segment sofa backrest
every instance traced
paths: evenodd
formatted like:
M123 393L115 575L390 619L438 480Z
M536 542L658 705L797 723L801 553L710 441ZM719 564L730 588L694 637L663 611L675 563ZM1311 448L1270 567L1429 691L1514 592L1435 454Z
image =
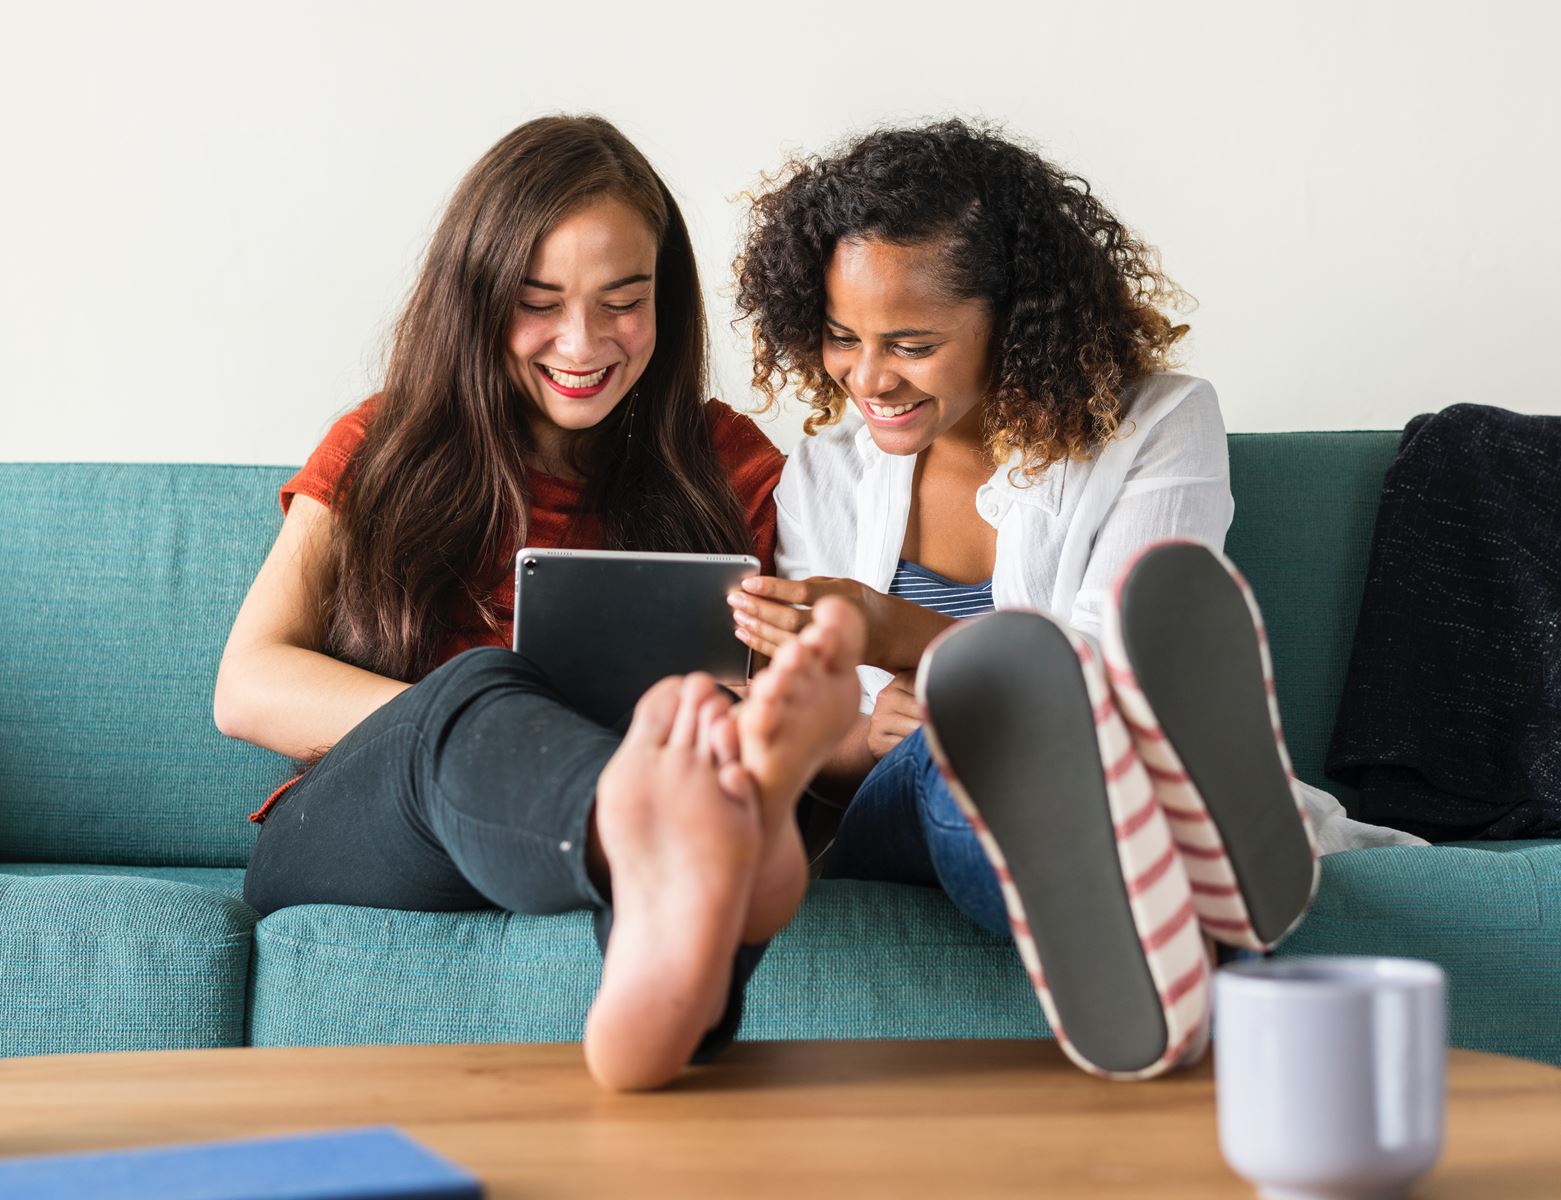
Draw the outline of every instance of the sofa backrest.
M142 464L0 464L0 860L219 866L244 865L257 830L245 818L289 772L286 759L222 737L213 724L212 701L216 668L232 620L281 523L276 491L291 472L273 467Z
M1225 546L1256 592L1268 628L1283 727L1297 775L1351 803L1354 796L1325 777L1323 767L1348 663L1368 563L1371 538L1384 475L1396 452L1399 432L1365 431L1229 435L1231 475L1236 514Z
M282 757L224 738L213 726L211 705L216 667L231 622L280 525L275 491L291 472L287 468L145 464L0 464L0 770L0 860L240 867L246 862L256 830L245 818L290 771ZM1233 434L1230 440L1236 517L1227 546L1258 594L1268 623L1288 741L1300 776L1327 787L1321 771L1357 613L1378 494L1397 433Z

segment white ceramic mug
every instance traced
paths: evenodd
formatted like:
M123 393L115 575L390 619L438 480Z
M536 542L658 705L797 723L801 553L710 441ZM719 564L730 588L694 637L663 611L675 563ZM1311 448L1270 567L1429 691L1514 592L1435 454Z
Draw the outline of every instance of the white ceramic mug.
M1419 960L1364 957L1322 957L1242 962L1221 968L1216 979L1214 1039L1220 1145L1228 1164L1272 1200L1360 1200L1402 1196L1434 1163L1442 1150L1446 1047L1445 975L1437 965Z

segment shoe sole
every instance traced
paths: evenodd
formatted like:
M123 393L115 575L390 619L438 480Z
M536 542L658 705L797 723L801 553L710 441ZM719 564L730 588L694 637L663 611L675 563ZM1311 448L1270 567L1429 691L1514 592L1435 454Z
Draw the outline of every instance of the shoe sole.
M1165 1001L1147 959L1146 941L1130 902L1095 712L1079 651L1057 624L1036 613L1001 612L973 620L933 643L917 679L929 743L999 875L1019 948L1060 1043L1085 1069L1117 1077L1140 1078L1173 1066L1197 1036L1170 1047L1166 1008L1207 980L1188 894L1186 912L1160 939L1161 947L1192 929L1193 967ZM1144 777L1139 811L1162 822ZM1140 772L1127 731L1117 723L1118 740ZM1174 858L1166 830L1162 875ZM1103 678L1098 689L1110 705Z
M1153 714L1136 714L1123 697L1142 751L1186 861L1205 926L1215 938L1254 948L1270 948L1301 921L1315 891L1318 871L1313 843L1294 793L1266 659L1266 637L1242 584L1209 548L1192 542L1170 542L1147 549L1125 574L1116 599L1121 645L1130 675L1125 681L1114 670L1112 683L1137 689ZM1162 763L1149 745L1159 734L1175 755Z

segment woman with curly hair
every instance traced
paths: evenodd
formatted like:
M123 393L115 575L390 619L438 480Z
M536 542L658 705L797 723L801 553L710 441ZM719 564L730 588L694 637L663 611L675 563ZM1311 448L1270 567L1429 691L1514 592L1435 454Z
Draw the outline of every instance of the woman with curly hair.
M736 707L707 674L662 680L610 729L574 711L546 673L509 649L514 613L513 560L522 545L772 555L780 456L750 420L707 398L704 312L689 236L672 194L639 150L600 117L546 117L519 126L491 148L457 186L398 325L383 391L342 417L279 497L286 519L235 620L216 679L215 718L220 730L306 764L250 818L263 824L245 876L244 899L260 912L319 902L433 912L497 907L530 915L589 909L605 959L583 1038L589 1070L609 1088L655 1087L732 1038L745 984L768 938L790 919L806 887L807 865L793 822L797 796L852 718L860 621L845 605L820 615L816 635L778 655Z
M1155 253L1121 224L1085 183L996 132L953 122L872 133L834 156L799 161L756 197L739 271L738 314L752 320L756 384L772 401L788 383L812 409L804 443L788 462L778 489L778 576L752 580L732 600L742 638L759 653L775 654L829 597L845 598L866 617L862 716L830 764L829 779L851 795L824 873L940 886L972 921L1014 936L1058 1040L1086 1069L1124 1079L1153 1075L1201 1054L1208 1027L1208 967L1200 931L1249 949L1271 946L1300 920L1316 885L1314 842L1277 728L1259 619L1247 589L1218 551L1233 514L1225 432L1212 386L1166 369L1185 327L1165 314L1182 296L1160 271Z

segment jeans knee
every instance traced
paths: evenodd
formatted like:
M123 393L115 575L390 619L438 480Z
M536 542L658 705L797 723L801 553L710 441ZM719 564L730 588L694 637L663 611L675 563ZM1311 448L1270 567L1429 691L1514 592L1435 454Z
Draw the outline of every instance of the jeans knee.
M483 646L466 650L437 667L417 686L429 692L447 690L460 695L491 687L522 687L537 690L549 690L549 685L545 675L522 655L501 646Z
M429 674L425 679L444 678L465 678L469 676L502 673L523 662L519 655L501 646L480 646L463 651L446 661Z
M442 664L393 701L396 716L402 721L424 730L441 728L448 719L485 695L519 691L551 695L552 689L543 676L521 656L503 647L485 646L465 651Z
M925 740L923 730L919 729L901 744L907 754L914 757L919 784L916 791L918 804L924 823L946 834L974 836L969 822L954 796L949 784Z

